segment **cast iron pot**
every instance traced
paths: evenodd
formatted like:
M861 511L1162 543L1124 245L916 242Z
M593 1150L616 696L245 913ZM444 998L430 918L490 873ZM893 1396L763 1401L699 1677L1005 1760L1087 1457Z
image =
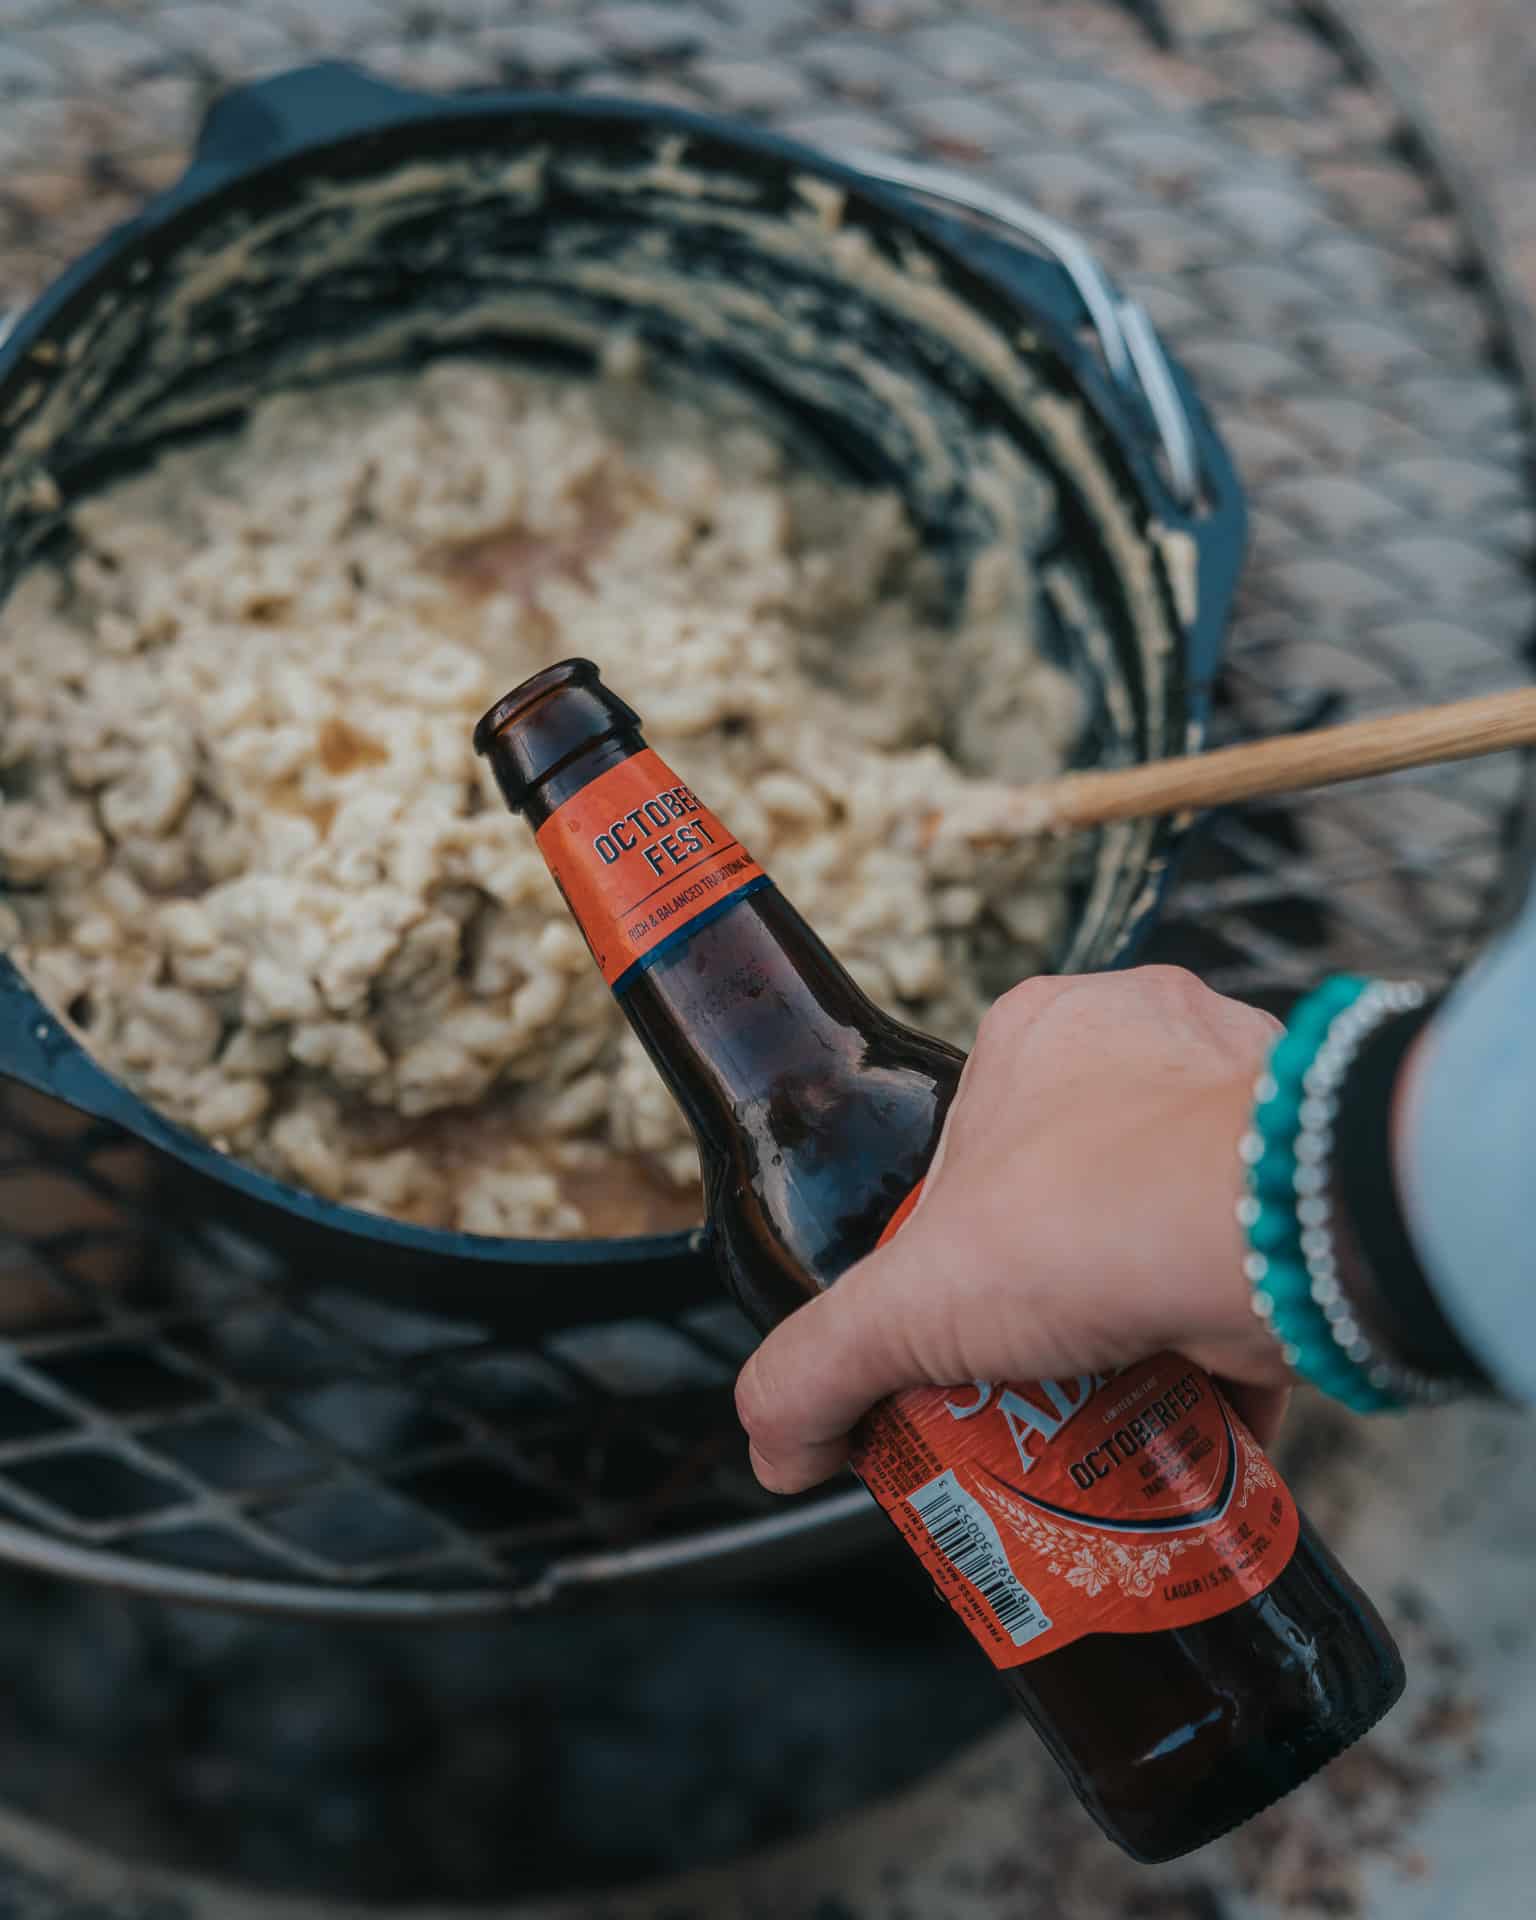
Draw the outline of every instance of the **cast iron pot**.
M0 350L0 597L47 543L67 540L71 505L179 438L235 426L255 399L281 386L418 364L440 353L508 354L585 370L617 332L638 336L659 363L698 367L744 385L849 473L901 489L916 523L958 577L991 522L968 477L983 435L1003 435L1056 473L1062 536L1106 639L1093 643L1052 611L1052 645L1084 682L1091 712L1078 763L1155 758L1200 744L1241 554L1245 514L1235 473L1189 382L1071 234L958 179L880 158L833 158L718 119L620 101L489 94L442 98L401 91L344 66L300 69L227 96L210 114L186 177L72 268L16 323ZM239 1164L167 1121L96 1062L8 961L0 957L0 1071L156 1148L176 1208L223 1222L291 1271L528 1333L713 1298L714 1284L703 1233L570 1242L486 1238L404 1225L321 1199ZM1106 832L1086 859L1057 966L1076 971L1124 964L1150 929L1188 822Z

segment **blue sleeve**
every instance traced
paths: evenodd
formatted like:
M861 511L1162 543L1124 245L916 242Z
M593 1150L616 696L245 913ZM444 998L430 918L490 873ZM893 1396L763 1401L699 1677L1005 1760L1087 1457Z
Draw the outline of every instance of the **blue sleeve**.
M1416 1074L1397 1152L1403 1209L1427 1277L1447 1319L1503 1392L1525 1403L1536 1402L1536 897L1534 893L1520 920L1459 984L1424 1035L1422 1064Z

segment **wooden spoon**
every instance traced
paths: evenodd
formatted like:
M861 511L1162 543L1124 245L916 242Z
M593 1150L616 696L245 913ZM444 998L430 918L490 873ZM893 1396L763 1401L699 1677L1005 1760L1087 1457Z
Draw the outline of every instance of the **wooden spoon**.
M1536 745L1536 686L1398 713L1298 734L1106 771L1085 771L1026 786L979 785L959 803L927 815L920 826L923 843L1006 844L1042 834L1060 835L1105 823L1222 806L1270 795L1293 793L1405 769L1483 756L1507 749Z

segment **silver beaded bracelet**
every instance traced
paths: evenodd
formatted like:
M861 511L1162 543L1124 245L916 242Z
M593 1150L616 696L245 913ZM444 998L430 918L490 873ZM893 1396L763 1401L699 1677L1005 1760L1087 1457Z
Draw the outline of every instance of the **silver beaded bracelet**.
M1333 1148L1339 1089L1369 1035L1388 1019L1420 1008L1428 991L1419 983L1373 982L1358 999L1331 1022L1323 1045L1304 1076L1296 1146L1297 1217L1301 1227L1300 1248L1313 1299L1322 1310L1338 1348L1378 1391L1410 1403L1437 1405L1456 1396L1456 1383L1438 1380L1389 1358L1366 1334L1340 1283L1328 1190L1328 1164Z

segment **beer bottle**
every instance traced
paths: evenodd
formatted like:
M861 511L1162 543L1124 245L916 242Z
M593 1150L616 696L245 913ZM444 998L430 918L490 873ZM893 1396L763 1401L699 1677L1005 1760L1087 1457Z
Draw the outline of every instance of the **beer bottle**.
M1206 1374L1181 1356L1165 1353L1109 1376L915 1390L883 1402L855 1436L855 1469L983 1649L1102 1829L1139 1861L1163 1861L1202 1845L1287 1793L1366 1731L1395 1701L1404 1682L1399 1652L1376 1611L1310 1529L1280 1477ZM899 1228L929 1165L964 1062L959 1051L894 1021L867 998L728 828L642 740L639 719L583 660L545 669L497 702L475 730L510 807L524 814L603 975L690 1122L700 1151L712 1245L727 1289L763 1332Z

